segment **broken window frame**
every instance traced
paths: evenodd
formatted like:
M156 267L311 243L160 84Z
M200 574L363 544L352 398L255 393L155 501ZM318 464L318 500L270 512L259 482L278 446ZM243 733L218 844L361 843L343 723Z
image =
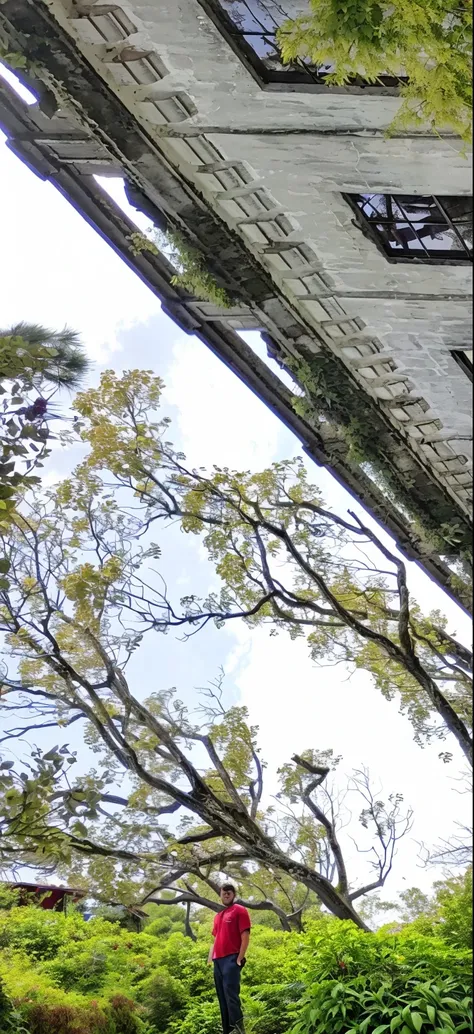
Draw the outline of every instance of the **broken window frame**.
M463 220L452 220L443 203L443 195L418 195L421 202L424 196L436 205L441 217L437 223L432 219L420 219L416 221L408 215L403 218L382 216L376 219L368 216L363 210L360 203L363 199L365 205L370 204L370 198L383 197L387 200L386 210L392 204L404 206L403 199L412 196L404 194L343 194L344 198L356 214L359 223L364 232L376 245L388 261L393 263L414 262L426 264L465 264L473 261L472 251L465 242L458 228ZM459 243L459 249L430 248L416 230L420 226L441 225L454 233ZM394 227L403 223L410 227L421 246L420 248L411 250L407 248L399 251L393 249L378 228L378 226Z
M246 31L235 22L224 5L223 0L198 0L201 6L226 40L236 54L261 86L276 84L314 86L326 86L327 74L299 58L283 69L271 69L248 40L253 37L269 43L278 54L278 47L273 34L262 23L262 32ZM363 89L398 88L406 79L402 77L388 76L381 75L376 82L368 82L358 78L347 83L347 87L357 87ZM235 2L247 7L247 0L235 0ZM281 23L275 22L275 32ZM277 0L267 0L274 3L278 7ZM255 20L254 12L249 12Z

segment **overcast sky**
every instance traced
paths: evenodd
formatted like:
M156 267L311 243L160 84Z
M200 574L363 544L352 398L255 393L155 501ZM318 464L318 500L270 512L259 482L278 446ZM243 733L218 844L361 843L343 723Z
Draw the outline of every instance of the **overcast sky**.
M40 181L8 151L0 134L0 185L2 204L2 231L0 327L24 320L59 328L66 324L78 330L95 365L90 382L96 382L102 369L152 368L166 383L164 406L173 420L172 438L193 462L209 466L215 463L243 469L259 469L275 460L299 454L299 443L246 387L199 341L182 333L162 312L155 297L50 184ZM150 637L133 663L134 691L140 695L176 684L181 698L195 699L195 688L215 676L220 666L225 668L227 701L247 704L252 721L260 726L260 740L270 776L294 753L309 747L332 748L343 757L343 771L365 764L385 793L401 792L415 810L415 825L409 838L400 849L395 871L384 893L387 898L413 884L427 888L441 873L420 869L416 841L432 843L452 832L454 820L468 821L469 797L459 794L458 779L463 768L459 750L450 739L421 750L414 742L410 723L372 687L370 676L362 671L350 677L345 667L315 667L310 661L303 641L291 642L283 634L271 639L266 629L251 631L235 624L220 632L211 627L185 644L170 637ZM167 577L172 577L177 595L205 590L213 576L197 539L173 532L162 543ZM451 631L469 643L469 621L414 565L410 564L410 587L424 607L438 607L448 613ZM330 506L343 512L355 502L327 473L308 461L311 478L320 485ZM51 479L68 472L74 459L66 452L56 453L48 475ZM437 756L441 750L452 750L456 761L446 767ZM245 336L263 358L266 354L257 334ZM354 862L362 878L365 861L357 857ZM111 186L117 198L124 194L119 182Z

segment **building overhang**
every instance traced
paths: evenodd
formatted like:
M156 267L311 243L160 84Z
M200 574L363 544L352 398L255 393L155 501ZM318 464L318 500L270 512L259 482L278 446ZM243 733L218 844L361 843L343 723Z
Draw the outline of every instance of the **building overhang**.
M470 602L455 583L445 555L430 547L401 507L392 504L359 462L355 462L346 439L335 424L299 416L293 395L239 336L238 330L258 329L283 366L309 355L322 355L332 363L343 391L358 392L366 413L370 414L375 434L382 435L388 462L410 482L414 508L436 512L439 525L456 521L464 544L469 535L470 523L467 508L440 477L419 448L392 419L392 410L367 391L363 384L364 351L351 367L334 345L333 328L355 347L365 340L362 322L342 314L315 326L285 292L240 235L225 222L172 155L173 141L186 138L186 127L168 123L161 128L148 126L125 105L67 30L50 11L51 4L40 0L5 0L0 7L0 26L11 51L27 55L28 77L39 94L39 104L27 108L5 83L0 85L0 125L8 139L8 146L38 175L52 183L156 294L165 312L186 332L195 334L246 383L298 437L304 450L317 464L326 467L392 535L407 558L415 561L465 609ZM172 283L175 271L164 255L145 251L135 254L129 239L137 228L101 190L93 176L99 173L125 178L130 200L158 226L179 228L199 251L215 278L237 302L226 310L200 300ZM289 248L291 238L262 249L262 257ZM188 136L201 138L190 122ZM74 5L75 15L92 4ZM116 8L116 4L99 4L104 11ZM374 354L376 365L385 355ZM202 162L209 170L213 162Z

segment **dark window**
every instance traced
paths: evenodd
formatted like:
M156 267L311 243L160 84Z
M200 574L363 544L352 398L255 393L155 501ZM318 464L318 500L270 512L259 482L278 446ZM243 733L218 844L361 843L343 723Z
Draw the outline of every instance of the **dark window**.
M308 11L308 5L303 0L222 0L199 0L201 5L249 68L262 82L324 83L326 75L334 70L334 65L316 67L309 61L298 59L290 64L283 64L276 36L276 32L284 22ZM354 81L352 85L397 86L402 80L392 76L381 76L376 83L366 84L362 79Z
M461 350L452 351L452 355L454 359L467 375L472 382L473 378L473 349L459 349Z
M361 195L344 195L373 239L393 261L408 261L412 260L435 263L443 262L472 261L472 197L462 196L432 196L410 195L365 194Z

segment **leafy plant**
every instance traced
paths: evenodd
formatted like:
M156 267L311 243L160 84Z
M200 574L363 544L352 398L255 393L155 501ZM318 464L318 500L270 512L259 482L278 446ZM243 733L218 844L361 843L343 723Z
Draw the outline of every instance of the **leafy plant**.
M27 1034L26 1030L22 1023L20 1015L15 1009L4 988L3 982L0 977L0 1031L4 1034Z
M467 555L469 531L452 520L447 520L446 506L436 504L432 499L428 506L415 499L409 477L389 461L390 449L386 444L386 429L371 406L362 400L360 392L347 376L342 377L329 356L321 354L297 359L285 358L285 363L304 392L304 396L293 396L293 410L306 419L322 417L336 426L348 446L348 459L365 470L386 497L389 504L410 518L413 532L420 537L426 550L458 557L460 570L463 576L457 579L458 590L469 606L472 593L472 576L471 557Z
M58 333L38 325L21 322L11 328L0 330L0 536L8 527L15 514L17 498L21 490L37 486L40 480L32 471L41 466L47 454L46 442L49 436L48 423L48 403L42 396L42 388L78 388L89 367L89 363L76 333L66 328ZM0 554L0 589L8 587L9 560ZM34 392L37 396L34 400L29 397Z
M469 983L460 983L447 977L436 982L408 980L402 990L395 982L382 983L377 989L370 987L370 977L349 984L343 981L326 981L315 987L298 1023L292 1029L291 1034L326 1034L330 1030L332 1034L410 1034L429 1034L451 1034L472 1031L472 1000Z
M211 969L206 963L210 935L208 919L196 912L197 943L179 934L156 936L134 934L99 917L86 922L78 915L51 914L33 905L5 912L1 917L3 930L13 927L14 936L4 937L0 961L0 1034L219 1034L221 1028ZM441 925L432 927L437 932L421 933L417 920L394 933L387 929L369 935L324 914L308 919L305 934L285 934L254 924L248 960L241 985L246 1034L389 1034L468 1034L471 1011L469 988L472 952L449 945L441 935ZM101 956L106 966L87 992L85 959ZM38 937L31 938L32 926L45 924L48 957L38 955ZM466 896L458 894L459 908L468 919L471 910ZM51 925L56 930L56 949L51 944ZM6 1026L13 1016L16 1026Z
M291 1034L349 1034L417 1034L431 1031L440 1034L469 1031L472 1018L472 999L470 995L471 957L469 952L455 951L438 939L420 936L410 926L397 935L383 930L371 937L352 929L342 930L329 925L324 936L316 927L309 941L315 950L314 965L310 967L308 979L309 987Z
M277 34L283 60L289 62L298 58L309 59L317 68L329 64L335 68L327 77L327 84L343 85L357 78L375 84L383 74L405 78L409 81L400 83L402 106L390 128L391 132L428 125L436 133L448 128L466 141L471 140L472 120L472 10L470 0L417 0L370 0L362 5L356 0L309 0L308 13L283 24Z
M171 230L164 233L154 228L152 239L141 233L137 232L130 235L131 249L134 254L149 252L156 255L162 251L177 270L176 274L171 278L171 284L184 288L196 297L210 302L221 308L229 308L232 302L226 291L217 282L215 278L206 267L204 257L198 249L189 244L181 233Z

